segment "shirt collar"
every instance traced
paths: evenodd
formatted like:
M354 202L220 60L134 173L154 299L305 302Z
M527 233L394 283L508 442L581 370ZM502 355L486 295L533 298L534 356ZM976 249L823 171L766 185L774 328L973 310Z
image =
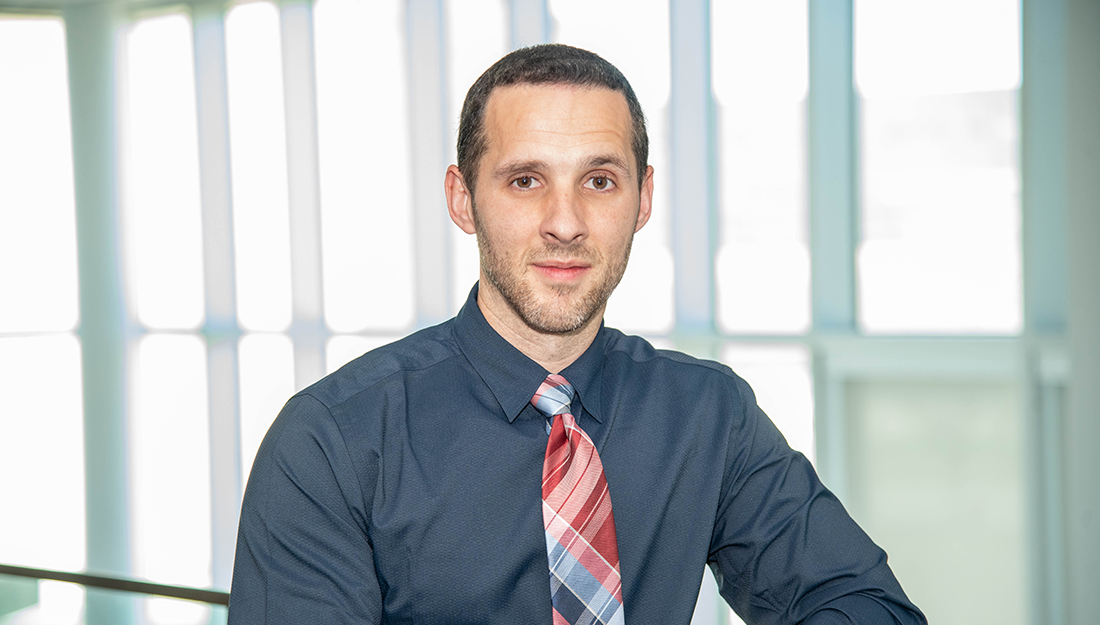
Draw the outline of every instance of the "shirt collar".
M549 373L540 365L518 350L494 330L485 319L477 303L478 286L476 283L455 319L454 334L463 353L497 399L508 420L512 422L527 405ZM578 359L561 372L574 388L582 406L597 422L602 422L600 403L604 343L606 339L606 332L602 323L594 341Z

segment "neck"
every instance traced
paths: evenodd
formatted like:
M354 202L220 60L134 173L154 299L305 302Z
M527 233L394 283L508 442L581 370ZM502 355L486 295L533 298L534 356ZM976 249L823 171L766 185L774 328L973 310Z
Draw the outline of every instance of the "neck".
M492 289L480 288L477 298L478 306L486 320L493 329L518 350L539 364L550 373L557 374L578 359L591 344L598 333L605 306L600 308L594 316L580 328L568 333L551 333L541 332L532 328L521 319L501 297L494 298L488 293Z

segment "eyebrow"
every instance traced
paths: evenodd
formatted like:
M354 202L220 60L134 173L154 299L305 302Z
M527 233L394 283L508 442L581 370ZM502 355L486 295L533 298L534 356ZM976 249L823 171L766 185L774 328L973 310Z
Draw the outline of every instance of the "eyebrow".
M622 157L614 155L606 154L604 155L596 155L589 158L584 164L584 169L591 169L603 167L609 165L620 170L622 175L629 179L631 178L631 169Z
M541 160L533 159L534 160L516 161L503 163L492 172L492 178L506 178L523 172L534 171L542 171L548 168L547 162ZM602 154L589 157L582 165L582 169L593 169L608 166L621 170L621 174L629 180L632 176L632 172L625 160L618 156L610 154Z
M528 160L526 161L519 161L507 162L501 165L492 172L492 178L504 178L527 171L540 171L544 170L548 167L545 162L540 160Z

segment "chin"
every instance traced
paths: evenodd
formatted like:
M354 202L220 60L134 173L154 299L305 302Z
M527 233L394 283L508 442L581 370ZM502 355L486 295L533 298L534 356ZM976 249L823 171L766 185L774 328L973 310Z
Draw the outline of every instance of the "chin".
M521 297L516 300L509 299L510 304L527 326L539 332L549 334L568 334L576 332L587 326L602 308L607 298L601 298L599 293L592 291L572 297L558 293L549 296L539 301L528 292L528 297Z
M546 314L541 311L532 311L520 316L529 327L541 333L550 334L571 334L585 327L592 318L578 315L552 314Z

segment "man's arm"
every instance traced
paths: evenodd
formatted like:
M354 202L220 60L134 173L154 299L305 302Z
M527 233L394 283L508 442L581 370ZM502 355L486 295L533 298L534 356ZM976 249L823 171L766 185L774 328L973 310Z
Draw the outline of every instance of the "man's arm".
M724 599L750 624L794 624L871 623L926 624L924 616L907 598L887 564L886 554L857 526L834 495L823 486L806 457L790 449L777 429L758 407L751 389L739 378L743 420L732 421L723 488L708 559Z
M327 623L381 623L382 597L375 571L372 547L367 534L373 485L360 483L339 430L325 406L309 396L296 396L287 403L265 438L254 462L243 502L228 616L229 625Z

